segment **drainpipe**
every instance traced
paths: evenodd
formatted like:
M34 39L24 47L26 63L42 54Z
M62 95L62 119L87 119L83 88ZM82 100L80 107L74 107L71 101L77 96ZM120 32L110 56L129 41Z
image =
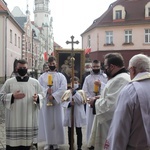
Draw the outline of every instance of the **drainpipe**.
M7 79L7 20L8 16L6 16L5 19L5 35L4 33L5 37L5 82Z

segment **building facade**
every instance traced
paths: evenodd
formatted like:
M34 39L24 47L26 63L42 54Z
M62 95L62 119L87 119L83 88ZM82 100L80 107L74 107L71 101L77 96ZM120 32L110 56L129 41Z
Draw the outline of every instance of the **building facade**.
M29 71L32 75L36 71L40 72L42 70L43 64L47 61L44 56L46 52L48 58L48 56L54 51L53 40L53 33L52 22L52 18L50 15L49 4L49 0L35 0L34 2L35 6L34 15L34 21L31 21L30 18L30 12L28 9L28 4L27 7L26 15L23 15L23 14L20 9L19 10L16 6L12 12L15 18L18 22L21 26L22 24L24 31L25 29L25 34L23 35L23 39L22 46L23 44L22 54L22 58L26 59L28 61L29 67Z
M43 31L45 39L44 42L45 40L44 52L48 52L47 53L49 56L54 50L54 45L53 28L52 24L53 22L53 18L51 17L50 8L49 10L49 5L50 1L48 0L35 0L35 4L34 17L34 25L43 29Z
M44 55L46 51L47 57L52 54L54 50L54 46L53 29L52 25L53 19L50 15L49 4L49 0L34 0L35 7L34 14L34 21L31 21L30 16L30 12L28 9L29 6L27 4L27 10L25 14L21 11L19 7L15 7L11 13L7 7L7 3L3 0L0 0L0 25L1 23L0 30L0 42L1 40L0 49L0 61L1 61L0 65L1 69L0 74L0 82L3 82L12 75L15 70L16 60L20 59L22 58L27 60L28 61L29 73L34 77L36 77L32 75L36 73L36 74L41 72L43 68L43 65L46 61Z
M22 54L22 36L24 33L24 31L19 24L15 20L7 7L7 3L4 2L6 1L0 0L0 82L2 83L9 77L10 77L14 69L14 65L13 67L14 61L16 59L20 59Z
M150 1L148 0L117 0L109 6L105 13L101 16L93 21L93 24L86 30L81 34L82 38L82 48L85 49L88 47L91 48L90 57L92 59L98 59L102 61L103 61L103 57L106 53L115 52L119 52L123 55L125 59L125 63L126 67L127 67L129 59L134 55L138 53L143 53L149 55L150 55Z

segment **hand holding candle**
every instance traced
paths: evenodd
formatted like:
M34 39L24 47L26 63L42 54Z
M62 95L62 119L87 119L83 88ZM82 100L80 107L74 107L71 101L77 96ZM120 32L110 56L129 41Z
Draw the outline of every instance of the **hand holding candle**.
M100 80L96 80L94 83L94 93L99 93L99 88L101 85L101 84Z
M52 84L52 75L50 74L48 74L48 86L51 86Z
M50 74L48 74L48 84L49 88L47 92L48 94L48 99L47 106L53 106L52 99L53 101L52 96L52 88L51 90L52 83L52 75Z
M99 86L96 84L94 84L94 93L98 93L99 91Z

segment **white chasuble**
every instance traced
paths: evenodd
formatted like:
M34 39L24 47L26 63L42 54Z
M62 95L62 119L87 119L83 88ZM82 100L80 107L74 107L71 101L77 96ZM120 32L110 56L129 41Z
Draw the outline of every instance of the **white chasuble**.
M100 99L97 100L95 104L96 110L96 115L94 119L92 130L89 143L88 144L89 148L90 146L94 146L95 148L95 150L103 150L105 141L106 139L109 128L113 115L116 105L118 98L118 96L123 87L130 81L130 76L126 73L120 73L108 81L103 91L102 92Z

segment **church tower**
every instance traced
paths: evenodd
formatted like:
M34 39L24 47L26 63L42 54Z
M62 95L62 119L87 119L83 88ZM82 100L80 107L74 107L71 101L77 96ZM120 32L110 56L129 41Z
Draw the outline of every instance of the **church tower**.
M34 22L38 27L42 27L44 25L49 25L50 17L49 2L49 0L35 0L35 4L34 17Z
M45 52L50 55L53 51L53 42L54 44L53 39L54 39L53 36L53 25L52 27L53 18L49 15L51 15L50 12L49 6L50 0L34 0L35 4L34 17L34 25L37 26L37 27L42 29L41 31L44 36L44 39L43 40L45 41L44 48L42 48L43 53Z

